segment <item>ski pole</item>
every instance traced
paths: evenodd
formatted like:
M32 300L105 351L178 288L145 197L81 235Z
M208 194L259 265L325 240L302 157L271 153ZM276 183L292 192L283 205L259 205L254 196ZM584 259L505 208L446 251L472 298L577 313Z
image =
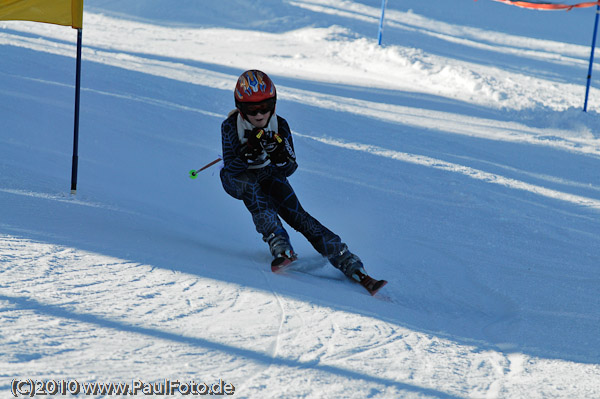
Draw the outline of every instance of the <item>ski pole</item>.
M218 158L204 166L197 170L192 170L189 172L190 176L190 178L194 179L196 178L198 173L212 166L222 160L220 157Z

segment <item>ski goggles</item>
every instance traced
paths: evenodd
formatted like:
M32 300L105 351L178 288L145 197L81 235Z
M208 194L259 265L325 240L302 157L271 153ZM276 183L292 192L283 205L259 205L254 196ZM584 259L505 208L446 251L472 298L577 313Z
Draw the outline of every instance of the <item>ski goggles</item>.
M248 116L255 116L259 114L266 114L273 111L275 106L275 99L268 99L258 103L241 103L241 109L242 113Z

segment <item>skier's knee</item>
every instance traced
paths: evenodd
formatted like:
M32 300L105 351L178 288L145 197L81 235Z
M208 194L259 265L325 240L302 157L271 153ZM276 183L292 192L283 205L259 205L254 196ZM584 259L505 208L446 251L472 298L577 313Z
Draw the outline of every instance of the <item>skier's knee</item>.
M244 192L248 189L249 179L247 175L243 174L236 176L231 175L223 170L221 170L220 175L222 185L227 194L231 196L236 199L241 200L243 199Z

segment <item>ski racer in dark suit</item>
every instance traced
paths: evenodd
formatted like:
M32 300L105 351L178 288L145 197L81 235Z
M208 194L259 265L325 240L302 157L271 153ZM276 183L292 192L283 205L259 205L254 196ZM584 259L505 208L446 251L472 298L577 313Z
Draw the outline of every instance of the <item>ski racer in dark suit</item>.
M349 250L346 244L334 233L303 209L288 179L297 168L296 158L291 130L286 120L275 113L277 96L275 85L265 73L257 70L248 70L240 76L235 87L234 94L236 107L222 124L221 129L224 166L220 173L222 184L226 192L233 197L243 201L252 216L257 231L268 244L273 257L295 259L296 255L281 219L304 236L320 254L328 259L332 265L341 271L350 278L360 282L360 273L365 274L361 260Z

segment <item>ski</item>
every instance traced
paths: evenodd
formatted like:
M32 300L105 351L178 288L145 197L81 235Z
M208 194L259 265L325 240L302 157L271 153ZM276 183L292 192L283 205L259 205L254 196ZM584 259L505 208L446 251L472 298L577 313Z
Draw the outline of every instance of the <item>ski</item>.
M297 257L291 257L293 258L285 257L276 257L271 263L271 268L272 272L279 272L283 271L289 267L296 259L297 261Z
M373 278L368 275L362 275L362 276L359 282L369 293L373 296L383 287L387 284L387 280L377 280Z
M368 291L370 295L374 296L377 292L387 284L387 280L377 280L366 274L360 273L356 276L359 278L359 283ZM298 258L296 257L288 258L290 257L276 257L271 263L271 268L272 272L276 273L283 272L291 267Z

